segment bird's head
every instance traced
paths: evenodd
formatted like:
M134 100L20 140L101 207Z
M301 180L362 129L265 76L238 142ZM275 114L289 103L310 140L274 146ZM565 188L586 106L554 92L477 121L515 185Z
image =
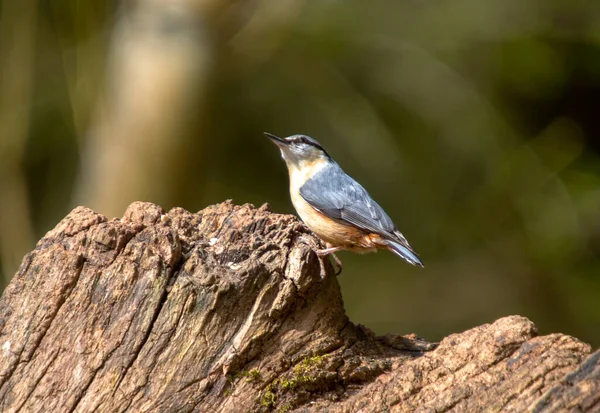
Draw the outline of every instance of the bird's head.
M303 135L293 135L285 138L281 138L269 133L265 133L281 150L282 157L286 162L288 167L297 169L323 162L328 162L331 158L323 147L313 138Z

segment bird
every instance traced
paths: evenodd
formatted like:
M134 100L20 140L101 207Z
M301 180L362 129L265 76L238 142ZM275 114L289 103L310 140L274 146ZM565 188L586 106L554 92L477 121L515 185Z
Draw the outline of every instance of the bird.
M308 136L299 134L282 138L267 132L263 133L280 148L281 155L287 166L290 183L289 187L292 204L305 225L325 243L326 248L315 250L317 256L322 257L332 253L341 270L341 262L334 253L338 251L345 250L360 253L373 252L385 248L414 266L423 267L420 258L384 210L358 182L347 174L343 170L318 141Z

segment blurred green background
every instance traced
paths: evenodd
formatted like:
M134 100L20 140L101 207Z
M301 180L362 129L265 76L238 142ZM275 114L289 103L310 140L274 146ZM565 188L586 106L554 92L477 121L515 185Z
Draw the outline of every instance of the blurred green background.
M196 211L231 197L236 203L270 203L276 212L292 213L285 166L276 148L262 134L263 130L284 136L302 132L319 140L348 173L360 181L383 206L422 257L426 269L413 268L389 253L358 256L343 251L344 273L339 277L349 317L381 334L414 332L430 341L512 313L530 317L543 333L564 332L600 346L600 49L600 2L545 0L516 1L446 0L328 1L268 0L146 0L111 2L5 0L0 5L0 261L4 288L27 251L76 205L86 205L110 217L121 216L129 203L139 200Z

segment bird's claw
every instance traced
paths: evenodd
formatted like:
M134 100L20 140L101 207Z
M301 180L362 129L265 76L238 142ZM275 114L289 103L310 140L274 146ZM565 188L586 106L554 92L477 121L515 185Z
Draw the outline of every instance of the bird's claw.
M305 237L304 235L300 235L299 240L300 241L308 245L315 253L319 259L321 266L321 271L324 279L326 272L323 266L323 258L329 255L333 257L335 262L337 266L335 274L337 277L342 271L342 265L341 261L334 252L339 250L339 248L322 248L321 242L319 239L318 241L311 237Z
M307 236L303 234L298 237L299 241L307 245L312 249L316 251L320 251L322 249L322 245L320 244L320 240L315 240L315 238Z
M337 277L340 273L341 274L343 268L341 260L339 259L335 253L333 253L329 254L333 257L337 265L337 268L335 274Z

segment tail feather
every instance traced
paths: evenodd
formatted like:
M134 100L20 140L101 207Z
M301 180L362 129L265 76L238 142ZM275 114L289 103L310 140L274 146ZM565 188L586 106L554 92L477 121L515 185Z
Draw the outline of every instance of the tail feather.
M389 250L405 260L409 263L416 266L423 267L424 266L415 252L411 249L409 245L403 245L398 242L390 240L384 240Z

